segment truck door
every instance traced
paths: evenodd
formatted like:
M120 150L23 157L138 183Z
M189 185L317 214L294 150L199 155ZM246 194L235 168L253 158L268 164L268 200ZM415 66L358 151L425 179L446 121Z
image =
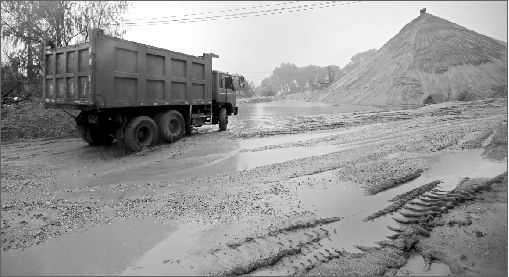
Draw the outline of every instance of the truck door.
M220 72L218 80L219 78L218 97L217 102L226 102L226 97L227 95L225 89L225 74L221 73Z
M213 72L213 77L212 75L213 83L213 87L212 85L213 91L212 90L213 95L213 99L217 102L224 102L224 92L224 74L217 72Z
M217 72L213 71L212 76L212 99L216 101L217 101L218 93L218 76Z

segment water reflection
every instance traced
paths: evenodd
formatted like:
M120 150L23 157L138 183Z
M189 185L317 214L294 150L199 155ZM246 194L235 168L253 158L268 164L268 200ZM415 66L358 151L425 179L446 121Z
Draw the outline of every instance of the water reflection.
M336 248L354 252L360 251L354 245L371 246L376 246L376 242L384 240L386 236L393 234L387 227L396 225L391 214L380 217L372 221L362 221L368 216L392 204L389 200L396 196L436 180L440 180L444 183L438 185L440 189L448 191L454 189L463 178L491 178L503 173L507 170L507 158L503 162L492 161L481 156L483 149L476 149L469 151L447 154L440 157L418 178L400 186L374 195L366 195L359 185L335 181L337 178L334 171L325 172L314 175L312 177L306 176L295 178L289 182L289 186L294 186L298 199L302 200L302 204L305 209L314 211L319 218L342 217L340 221L329 224L339 232L330 242L324 242ZM295 185L300 183L310 185L302 187Z
M338 104L334 105L318 102L313 102L290 100L284 100L280 101L276 101L264 103L254 103L238 104L239 112L236 118L240 119L244 119L255 116L285 116L306 115L329 114L334 114L361 111L370 111L383 110L379 107L371 106L349 105L342 105Z
M1 259L1 275L16 276L64 275L114 275L125 269L131 261L149 250L176 230L174 226L138 219L134 219L126 221L98 226L80 233L67 234L43 244L31 247L23 251L13 250L2 252Z

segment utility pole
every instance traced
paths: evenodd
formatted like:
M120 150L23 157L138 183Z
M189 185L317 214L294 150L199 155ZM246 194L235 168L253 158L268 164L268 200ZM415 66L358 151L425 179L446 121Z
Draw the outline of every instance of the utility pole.
M328 69L329 83L330 84L332 84L334 80L333 79L333 74L331 66L328 66L327 69Z

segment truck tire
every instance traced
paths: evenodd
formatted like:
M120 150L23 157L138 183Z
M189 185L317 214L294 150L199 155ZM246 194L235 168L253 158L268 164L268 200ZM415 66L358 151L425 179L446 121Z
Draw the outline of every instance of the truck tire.
M220 109L219 114L219 130L222 131L226 131L227 129L228 120L228 116L226 108L224 108L224 107Z
M125 129L124 138L124 142L127 147L134 152L139 152L144 148L148 147L152 145L156 142L157 138L157 127L154 121L150 117L146 116L139 116L130 120Z
M183 136L186 130L185 122L184 118L181 113L175 110L171 110L157 115L155 118L160 140L170 143L176 142L178 140Z
M105 145L109 145L113 144L114 140L113 138L108 135L108 133L104 132L104 131L97 127L89 126L82 124L78 124L77 127L79 132L82 139L90 145L93 146Z

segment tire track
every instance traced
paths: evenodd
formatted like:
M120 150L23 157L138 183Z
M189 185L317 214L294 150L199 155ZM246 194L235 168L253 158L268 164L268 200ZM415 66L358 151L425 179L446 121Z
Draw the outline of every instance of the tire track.
M342 219L338 217L332 217L330 218L321 218L297 223L271 231L261 236L244 238L239 241L227 243L225 248L219 249L215 249L208 252L213 256L221 269L217 270L213 275L229 275L227 276L248 274L269 269L275 269L282 270L287 273L296 272L313 268L316 264L326 262L334 258L341 256L341 251L330 247L325 247L325 241L332 241L331 236L337 235L337 230L329 225ZM229 259L224 257L234 257L239 261L233 266L228 267ZM289 266L293 271L288 271Z

